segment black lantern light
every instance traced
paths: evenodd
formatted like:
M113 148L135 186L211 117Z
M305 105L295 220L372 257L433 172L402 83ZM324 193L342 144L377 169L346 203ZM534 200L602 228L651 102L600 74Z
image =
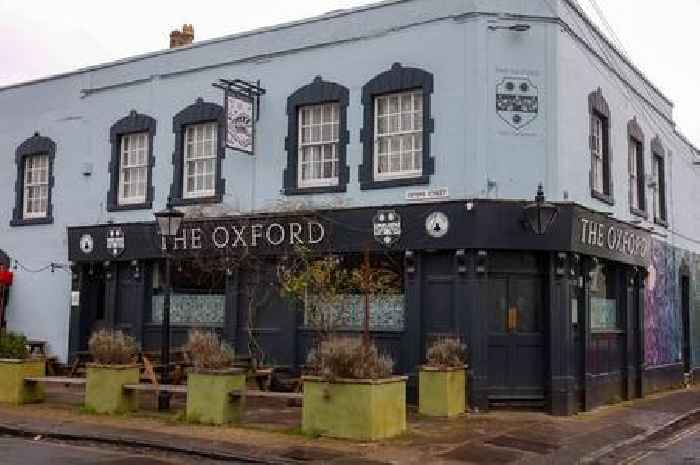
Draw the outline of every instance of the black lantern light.
M537 194L535 198L535 202L527 205L524 207L524 211L527 222L534 233L538 235L544 235L556 218L558 213L558 206L545 202L545 197L542 184L539 184Z
M155 213L158 228L158 232L162 239L163 249L165 256L164 297L163 302L161 337L161 361L162 369L161 384L169 384L170 345L170 304L172 291L171 287L170 270L170 260L168 254L168 244L169 240L176 236L180 228L185 214L172 208L170 199L168 199L168 204L165 210ZM158 406L160 410L165 410L169 408L170 401L169 394L164 391L160 391L158 401Z

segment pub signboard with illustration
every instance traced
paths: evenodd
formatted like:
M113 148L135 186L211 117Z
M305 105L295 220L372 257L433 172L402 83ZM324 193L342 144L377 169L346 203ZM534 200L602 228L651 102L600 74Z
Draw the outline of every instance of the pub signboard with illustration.
M231 149L240 151L249 154L253 154L254 150L255 128L254 101L253 97L238 92L230 91L226 91L225 98L227 123L226 136L226 146Z

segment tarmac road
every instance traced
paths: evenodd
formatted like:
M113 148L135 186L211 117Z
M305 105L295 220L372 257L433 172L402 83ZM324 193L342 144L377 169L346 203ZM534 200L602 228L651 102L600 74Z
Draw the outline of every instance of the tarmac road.
M626 459L618 463L621 465L700 465L700 426L696 425L688 429L679 432L667 439L649 446L641 446L637 452Z
M222 463L189 457L151 457L132 451L124 451L113 448L98 446L74 445L55 442L37 441L7 437L0 437L0 465L7 465L195 465L214 465ZM234 462L225 462L229 464Z

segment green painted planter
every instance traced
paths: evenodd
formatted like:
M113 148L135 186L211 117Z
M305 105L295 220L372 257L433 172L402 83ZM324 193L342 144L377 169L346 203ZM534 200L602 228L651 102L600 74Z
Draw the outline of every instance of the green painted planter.
M89 364L87 368L87 380L85 398L85 406L96 413L115 414L121 414L136 411L138 407L138 396L136 392L123 390L123 386L130 384L140 384L140 367L132 365L105 365Z
M244 370L237 369L233 370L192 372L188 373L187 390L187 403L186 412L187 420L194 423L211 424L219 425L241 421L245 403L246 377ZM242 396L230 396L231 391L239 391Z
M308 434L319 434L332 437L366 441L388 438L398 435L406 430L406 377L395 377L377 380L336 380L332 383L318 377L303 377L304 393L302 417L302 431Z
M465 369L461 368L449 369L443 369L424 367L419 370L419 413L423 415L442 417L452 417L464 413L466 406L466 382Z
M12 359L0 359L0 402L18 405L28 403L40 402L44 400L44 389L42 383L28 383L24 382L24 378L31 377L41 377L45 376L45 360L41 359L28 359L24 360Z

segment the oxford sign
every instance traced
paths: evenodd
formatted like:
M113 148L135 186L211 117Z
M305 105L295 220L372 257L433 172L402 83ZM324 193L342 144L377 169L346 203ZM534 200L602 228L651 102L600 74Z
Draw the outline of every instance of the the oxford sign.
M646 266L649 260L651 241L650 234L646 231L615 220L608 219L599 215L589 214L591 215L581 214L576 217L577 226L574 233L574 249L581 252L631 264Z

